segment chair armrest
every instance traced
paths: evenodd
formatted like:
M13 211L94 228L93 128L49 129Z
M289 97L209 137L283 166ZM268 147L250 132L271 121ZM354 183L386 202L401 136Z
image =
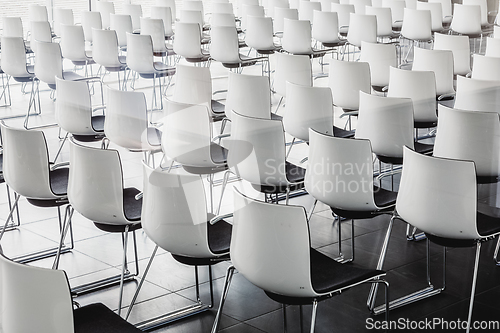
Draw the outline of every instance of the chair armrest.
M70 164L70 163L68 160L67 162L63 162L56 164L55 164L52 162L49 163L53 165L50 168L51 171L55 170L59 168L69 166Z
M98 77L88 77L84 78L80 78L73 81L80 81L95 82L99 82L102 80Z
M214 224L220 221L230 217L233 217L233 213L228 213L226 214L218 215L210 219L209 223L213 225Z
M443 100L443 99L448 97L452 97L456 95L456 93L447 93L449 94L445 94L438 96L437 100L439 101Z
M360 111L346 111L348 112L344 112L341 116L340 114L340 118L342 118L346 116L357 116L359 112Z
M223 138L230 137L230 134L220 134L222 135L218 135L212 138L212 142L216 142L214 141L219 140Z

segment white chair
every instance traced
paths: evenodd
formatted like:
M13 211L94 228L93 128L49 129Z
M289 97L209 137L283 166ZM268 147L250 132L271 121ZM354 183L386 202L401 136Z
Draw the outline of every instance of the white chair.
M247 16L247 29L245 35L245 42L247 46L254 49L258 54L267 55L272 54L276 51L281 50L281 46L274 43L273 24L272 17Z
M491 57L499 57L500 59L500 38L496 38L488 37L486 39L486 44L485 55Z
M348 31L350 24L350 15L351 13L355 13L355 9L354 5L350 4L331 3L331 10L332 12L336 12L338 16L339 32L342 36L347 36Z
M31 21L30 23L31 27L30 44L31 49L36 53L36 46L35 41L46 42L52 42L52 33L50 25L48 21Z
M85 42L84 31L81 25L70 25L60 24L61 34L61 42L60 40L61 51L63 58L71 60L75 66L85 66L85 77L88 73L89 65L96 64L93 60L91 51L87 51L85 47ZM90 73L92 73L92 67L90 67Z
M489 16L488 5L487 0L463 0L462 3L464 5L476 5L480 7L480 18L481 16L480 22L483 29L488 28L492 25L488 22L488 14Z
M398 66L398 57L396 45L391 43L386 44L380 43L373 43L362 41L359 61L368 63L370 67L371 84L373 89L378 92L386 92L389 84L389 68Z
M372 15L368 15L352 13L350 15L349 29L347 35L347 43L355 47L360 48L361 46L361 42L364 41L373 43L377 43L377 20L376 16Z
M265 17L265 11L263 6L257 5L251 5L243 4L242 8L242 12L240 25L242 30L246 32L247 24L247 18L248 16L252 16Z
M162 19L157 19L141 17L141 35L147 35L151 36L152 45L153 47L153 55L157 57L161 57L163 58L174 54L172 49L172 45L165 42L165 33L164 24Z
M60 37L62 33L61 28L61 24L69 25L73 25L74 23L74 19L73 10L71 9L55 7L53 10L54 19L53 26L53 30L55 35Z
M163 20L163 24L165 31L165 38L168 39L172 39L174 32L172 28L173 28L172 14L172 8L163 6L151 6L151 18L156 19L161 19Z
M101 15L99 12L93 11L82 11L81 16L81 24L83 28L84 31L85 41L90 43L91 45L93 41L93 29L101 30L102 28L102 22Z
M436 97L454 95L455 91L454 86L454 77L453 52L450 50L432 50L415 47L414 50L414 58L412 68L415 71L431 71L435 73L436 83Z
M118 86L122 89L126 89L127 73L127 69L126 56L119 55L117 33L113 30L105 30L92 28L93 51L92 55L95 62L109 72L116 72L118 77ZM120 82L120 72L123 72L123 78ZM103 73L101 81L103 81L105 73Z
M317 41L321 43L324 48L337 48L337 54L339 48L345 45L345 40L341 39L340 35L338 19L338 13L334 12L324 11L317 11L317 10L313 12L312 30L312 38ZM343 47L342 50L343 53Z
M184 58L188 62L197 63L210 62L210 53L202 47L202 34L199 26L197 23L175 22L175 38L173 41L173 50L175 54Z
M299 20L306 20L310 22L314 21L313 20L313 12L316 11L322 11L321 2L317 1L300 0L299 2L299 6L298 10L299 14Z
M126 51L127 45L126 33L133 33L133 28L132 19L130 15L119 14L115 14L111 13L110 16L110 30L114 30L116 32L118 43L119 49Z
M2 17L2 19L3 23L2 28L2 36L5 37L20 37L24 38L23 26L21 17L11 17L6 16Z
M459 76L457 78L457 84L454 107L458 109L474 111L493 112L500 113L500 81L491 81L481 80Z
M375 15L377 19L377 37L383 41L386 37L390 40L399 36L399 34L393 31L392 20L391 8L387 7L383 7L367 6L364 12L368 15Z
M171 8L171 16L172 14L171 22L175 22L177 19L177 15L176 4L175 0L156 0L156 5L158 6L167 7Z
M443 32L444 29L443 24L443 17L442 4L438 2L429 2L417 1L417 10L429 10L431 14L431 28L432 32Z
M454 3L453 18L450 27L451 30L456 33L462 35L467 36L470 38L482 38L481 15L481 7L478 5L465 5ZM474 44L474 51L475 49L475 42ZM481 50L481 44L480 47Z
M491 57L478 54L473 54L473 64L471 78L475 79L484 80L500 81L500 58L495 57Z
M212 15L215 13L220 13L233 14L234 16L234 12L233 3L229 2L213 2L212 5Z
M204 23L203 16L201 11L190 10L186 10L182 9L184 10L180 10L180 17L179 21L181 22L190 23L196 23L200 26L200 30L204 32ZM209 36L204 34L203 35L204 38L209 38Z
M110 26L110 14L115 14L115 11L114 2L111 2L99 0L96 3L96 11L97 11L101 14L102 22L102 28L107 30Z
M401 36L413 42L407 53L405 57L405 62L416 43L417 47L421 43L429 43L433 41L431 12L428 10L421 10L405 8L404 11L403 22L401 30Z
M141 26L140 23L140 19L143 15L142 8L141 4L124 4L123 7L123 13L126 15L130 15L132 22L132 27L133 31L140 31ZM155 6L151 6L151 14L152 18L157 18L152 16L159 10L158 9L157 7L153 8Z
M274 32L277 37L281 37L284 29L284 20L285 18L298 20L298 11L299 10L290 8L282 7L276 7L275 10L275 15L273 23L273 26Z
M348 3L354 5L355 9L355 12L359 14L366 14L365 12L366 6L372 6L372 0L349 0Z
M450 50L453 52L453 56L454 74L464 76L471 72L470 55L471 54L470 49L469 38L468 36L448 35L438 33L434 33L434 50Z
M444 28L449 27L453 17L452 11L453 9L451 0L429 0L429 3L440 3L442 8L442 20Z
M406 6L406 4L404 0L382 0L382 7L386 7L391 9L392 19L392 26L394 31L401 31L404 15L404 9Z
M284 19L284 26L282 40L282 47L284 51L296 55L307 55L312 58L322 57L326 54L326 50L317 49L313 48L311 44L312 39L311 24L310 20L300 20Z
M31 4L28 8L28 14L29 20L30 22L37 21L47 21L48 23L48 14L46 6L42 5L35 4Z

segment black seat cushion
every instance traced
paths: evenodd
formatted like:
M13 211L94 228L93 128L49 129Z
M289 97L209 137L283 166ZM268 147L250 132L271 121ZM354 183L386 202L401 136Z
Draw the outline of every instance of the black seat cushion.
M3 154L0 154L0 183L3 183L5 181L3 175Z
M141 219L142 201L142 197L137 201L135 197L141 192L135 188L124 188L123 191L123 200L124 214L126 218L130 221L138 221Z
M63 168L58 168L54 170L50 171L49 176L50 182L50 186L53 193L57 195L65 195L67 194L67 190L69 173L69 168L67 167L61 167Z
M375 211L371 210L346 210L339 208L335 207L331 207L331 210L337 215L349 219L362 219L371 218L378 214L384 213L391 212L396 202L397 192L392 191L381 188L374 185L374 201L377 206L381 208L381 209Z
M224 115L225 113L225 105L221 103L220 102L215 100L211 100L211 107L213 112L217 114L221 114Z
M99 132L104 132L104 128L105 116L103 115L100 115L96 116L92 116L91 120L91 124L94 131Z
M286 176L289 182L293 183L290 187L290 191L294 191L300 189L304 187L304 180L306 169L291 163L285 161L285 170ZM260 184L252 184L252 187L258 191L270 194L285 193L287 188L285 185L281 186L270 185Z
M335 137L344 138L353 138L355 134L355 132L354 130L348 131L350 130L345 130L341 128L334 126L333 129L333 134Z
M125 320L101 303L97 303L93 304L90 304L74 310L74 323L75 333L137 333L142 331L130 323Z
M208 243L209 247L212 252L217 254L226 253L229 251L231 239L232 229L232 225L223 220L221 220L214 224L207 223L208 233Z
M414 142L414 147L416 152L423 154L428 154L432 153L434 145L432 144L427 144L419 142Z

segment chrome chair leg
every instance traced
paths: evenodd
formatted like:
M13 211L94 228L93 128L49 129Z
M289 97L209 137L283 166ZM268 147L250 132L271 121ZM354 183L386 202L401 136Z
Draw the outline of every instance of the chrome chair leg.
M227 270L223 289L221 295L221 299L217 313L211 333L216 333L218 329L218 324L219 324L223 308L229 289L230 284L234 273L235 267L231 265L232 266L229 266Z
M120 288L118 305L117 314L121 315L122 302L123 298L123 291L125 272L127 268L127 250L128 238L129 226L127 225L123 234L123 248L124 250L122 264L122 270L120 282Z
M312 311L311 326L310 333L314 333L315 325L317 310L318 303L317 300L314 300L313 303Z
M471 290L471 294L469 308L467 326L467 331L465 332L469 333L470 331L473 307L475 295L475 291L477 282L478 267L480 258L481 244L481 242L477 242L476 247L476 252L474 269L472 286Z
M498 259L498 255L500 248L500 238L499 236L495 249L493 259L494 259L497 266L500 266L500 259Z

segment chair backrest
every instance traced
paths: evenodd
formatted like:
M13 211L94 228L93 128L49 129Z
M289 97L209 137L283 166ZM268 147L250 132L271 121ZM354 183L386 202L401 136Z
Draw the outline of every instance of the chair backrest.
M304 208L300 206L278 205L269 204L248 198L234 189L234 200L235 204L233 230L230 249L231 261L238 271L253 284L265 290L278 294L290 296L312 296L316 294L313 289L310 274L310 248L309 231ZM295 258L290 261L286 258Z
M269 80L267 77L262 76L241 74L230 72L228 82L228 89L225 106L225 114L230 120L233 110L242 115L258 118L271 119L271 96Z
M6 37L1 37L2 52L2 56L0 59L1 63L0 66L5 73L13 77L24 76L28 74L26 66L26 51L24 41L22 37Z
M112 142L122 147L135 151L147 150L149 146L148 139L148 127L146 99L143 92L133 91L122 91L109 88L106 89L108 98L107 102L106 117L104 128L105 135Z
M283 126L281 120L274 120L250 117L241 115L233 111L231 118L231 139L228 145L228 163L230 167L238 176L252 184L259 185L264 184L268 186L286 186L288 183L285 172L285 142Z
M37 50L37 45L34 41L47 42L52 42L52 34L50 25L48 21L31 21L31 26L30 45L31 49L35 52L35 57Z
M372 86L384 87L389 84L389 71L390 67L397 67L398 62L396 46L392 44L373 43L362 41L359 61L369 63L370 67L371 82Z
M471 77L474 79L500 81L500 58L496 57L491 57L478 54L473 54L473 64L472 73Z
M440 3L441 5L443 18L443 23L450 23L453 15L452 14L452 8L453 10L452 4L452 0L428 0L429 3Z
M236 27L236 19L233 13L212 13L210 23L211 27L222 26L227 26Z
M450 50L432 50L415 47L414 50L414 58L412 70L417 71L432 71L435 73L436 85L436 94L439 95L454 93L455 92L453 78L454 74L453 57L453 52Z
M189 66L181 64L176 64L176 83L173 88L174 89L171 100L179 103L188 104L203 104L208 107L210 107L212 98L212 82L210 68L206 67Z
M454 75L465 75L471 72L470 60L470 49L469 38L468 36L454 35L449 35L445 34L435 33L434 36L434 50L451 50L453 54Z
M114 2L102 1L100 0L96 2L96 10L101 13L102 23L102 27L107 30L110 26L110 14L115 14Z
M500 81L491 81L481 80L459 76L457 76L457 85L454 108L473 111L494 112L500 113Z
M305 177L305 188L310 195L329 206L344 210L358 210L367 211L376 210L377 206L374 201L373 184L373 168L371 144L369 140L337 138L311 129L309 136L309 145L308 166Z
M159 168L154 170L143 163L144 177L143 202L141 218L142 228L153 242L163 249L173 254L197 258L212 257L213 255L208 244L207 212L204 187L202 179L199 175L187 174L181 170L177 170L169 172L163 171Z
M235 14L234 12L233 3L227 2L213 2L212 5L212 16L214 13L218 13Z
M394 28L402 27L402 25L404 17L404 9L406 6L406 4L404 0L382 0L382 7L384 7L391 8L392 20L392 24Z
M116 31L118 43L119 47L127 47L127 41L126 34L127 32L132 33L133 31L132 19L130 15L126 14L110 14L110 30Z
M35 4L31 4L28 8L29 22L36 21L48 21L48 14L46 6L42 5Z
M339 34L338 13L334 12L326 11L320 11L316 10L313 12L312 31L312 37L316 40L322 43L335 43L339 42Z
M7 184L18 194L27 198L36 199L55 199L61 197L54 194L51 189L49 175L49 161L48 150L44 134L42 131L17 128L6 126L3 122L0 123L3 149L3 175Z
M392 23L392 18L391 9L387 7L383 7L367 6L364 12L368 15L375 15L377 19L377 37L393 36Z
M467 35L480 36L482 31L481 28L481 7L478 5L465 5L454 3L453 18L451 22L450 29L457 33Z
M206 105L200 104L194 104L178 103L167 99L164 115L165 120L163 129L162 142L162 149L166 156L185 166L192 167L212 167L214 164L212 160L210 150L212 134L212 126L210 114Z
M93 40L93 29L101 30L103 26L102 25L101 13L94 11L82 11L81 23L84 31L85 41L91 42L92 44Z
M317 87L303 86L287 82L287 100L286 111L283 118L283 125L286 132L294 137L309 142L309 127L321 133L333 135L333 107L331 91L329 87Z
M19 37L24 38L23 28L22 21L21 17L8 17L4 16L3 18L2 16L3 23L3 27L2 36L5 37Z
M492 37L491 35L491 37L499 39L500 37L500 26L496 25L494 25L494 32ZM5 32L5 27L4 30Z
M313 13L316 9L316 11L321 11L321 2L317 1L300 0L299 3L299 9L298 7L299 15L299 20L306 20L310 22L312 22L313 18Z
M355 138L368 139L371 143L373 152L377 155L394 158L401 158L403 155L403 147L407 146L413 149L414 146L413 137L414 130L413 107L412 100L407 98L383 97L360 92L360 100L358 120L357 126L355 134Z
M202 13L201 11L191 10L186 10L182 9L184 10L180 10L180 22L192 23L196 23L200 26L200 30L202 30L204 26L204 22Z
M126 15L130 15L130 16L132 20L132 27L134 31L139 29L141 28L140 23L140 18L143 16L141 4L132 4L128 3L130 4L124 4L123 7L123 13ZM159 9L155 8L152 8L155 6L151 6L151 14L152 18L156 18L152 16L155 15L155 11Z
M53 89L55 89L55 76L63 78L63 61L61 53L61 48L59 43L46 42L38 41L34 41L37 49L36 54L36 60L34 68L35 74L37 78L41 81L46 83Z
M173 49L176 54L183 57L188 58L202 58L201 39L201 31L199 25L195 23L175 22L175 31L176 37L173 42Z
M485 54L486 56L495 57L499 57L500 59L500 38L496 38L488 37L486 39L486 45Z
M74 333L72 301L67 277L64 271L50 269L31 266L14 262L10 260L0 253L0 291L4 303L8 305L3 307L2 316L2 327L5 332L33 332L46 333L63 332ZM29 320L25 320L28 315Z
M295 54L312 54L311 41L312 36L311 33L311 22L308 20L302 20L284 19L284 27L282 41L282 46L284 50L290 53Z
M275 48L273 31L273 21L271 17L247 16L247 28L245 36L245 41L248 46L257 50L271 50Z
M92 109L90 92L87 81L73 81L61 79L56 77L56 96L55 115L57 123L62 129L72 134L81 135L88 135L95 134L91 123Z
M355 9L354 5L350 4L346 4L332 3L331 6L331 11L333 12L337 12L338 18L339 29L341 32L348 31L346 30L350 25L350 15L351 13L355 13Z
M298 19L298 10L296 9L281 7L276 7L275 10L274 27L273 25L274 31L275 33L279 33L283 32L284 28L284 20L285 18L294 19Z
M247 17L252 16L265 17L265 10L263 6L257 5L248 5L244 4L242 8L243 9L243 13L242 13L240 25L241 25L241 29L246 30L247 26Z
M210 54L213 60L225 63L240 63L239 44L236 28L232 27L218 26L220 27L213 27L211 30L211 35Z
M406 38L412 40L423 41L427 41L432 40L432 23L431 14L430 10L420 10L414 9L404 8L404 15L403 22L401 30L401 35Z
M404 156L403 169L396 204L396 209L399 215L408 223L422 231L436 236L460 239L480 239L476 226L477 192L476 176L474 168L474 162L439 158L419 154L407 148L404 148ZM433 198L439 198L439 200L429 200L429 192Z
M488 5L487 0L462 0L462 4L465 5L476 5L480 7L481 24L482 26L486 26L489 24L488 19L488 14L489 16L488 9Z
M267 12L267 16L272 17L274 20L275 18L275 8L290 8L290 4L288 0L270 0L268 3Z
M61 29L60 25L62 24L69 25L73 25L74 23L74 19L73 10L71 9L55 7L53 10L54 10L54 21L53 28L54 32L57 36L61 36Z
M154 52L166 52L167 50L165 41L164 26L162 19L157 19L147 18L141 17L141 35L147 35L151 36L152 43Z
M329 86L332 91L334 105L342 108L345 110L357 110L359 107L359 92L362 91L367 93L371 93L371 84L370 65L366 62L352 62L336 60L332 59L330 62L329 79Z
M173 24L172 17L172 10L170 7L160 6L152 6L151 9L151 18L156 19L162 19L166 37L171 37L174 33L172 28Z
M477 176L492 177L498 177L500 174L500 122L498 113L494 112L488 112L468 111L449 108L439 104L439 120L433 153L434 156L462 160L474 161ZM465 136L464 129L468 130Z
M100 65L106 67L121 67L123 64L120 62L118 54L118 41L116 31L112 30L96 29L92 28L93 39L93 49L92 56L95 62Z
M276 93L282 96L286 96L286 81L296 84L308 86L312 86L312 66L308 55L294 55L282 53L278 53L276 56L276 68L274 82L274 89Z
M349 28L347 36L347 39L350 44L360 47L362 41L365 41L375 43L377 42L377 20L375 15L367 15L363 14L351 13L350 16Z
M68 194L69 202L76 211L89 220L105 224L117 225L130 224L125 215L123 207L123 177L120 157L117 150L109 149L101 149L80 145L70 138L70 162L72 166L69 173Z
M372 0L351 0L347 3L353 4L355 8L355 12L359 14L365 14L366 5L367 6L372 6Z
M442 4L438 2L429 2L417 1L417 10L429 10L431 14L431 23L432 31L439 31L437 32L443 31L443 17Z
M177 18L176 1L174 0L156 0L156 4L157 6L170 7L171 9L172 18L171 21L174 22L175 22Z
M428 122L433 122L437 121L436 106L436 81L434 72L430 71L413 71L390 67L390 78L389 87L387 95L388 97L411 98L413 104L414 118L415 121Z
M72 61L87 61L87 56L85 50L85 44L84 31L82 25L70 25L60 24L61 34L61 42L60 40L61 52L63 57Z
M183 10L193 10L202 12L202 14L203 18L205 14L204 11L203 1L199 0L190 0L188 1L183 1L183 2L182 6Z

